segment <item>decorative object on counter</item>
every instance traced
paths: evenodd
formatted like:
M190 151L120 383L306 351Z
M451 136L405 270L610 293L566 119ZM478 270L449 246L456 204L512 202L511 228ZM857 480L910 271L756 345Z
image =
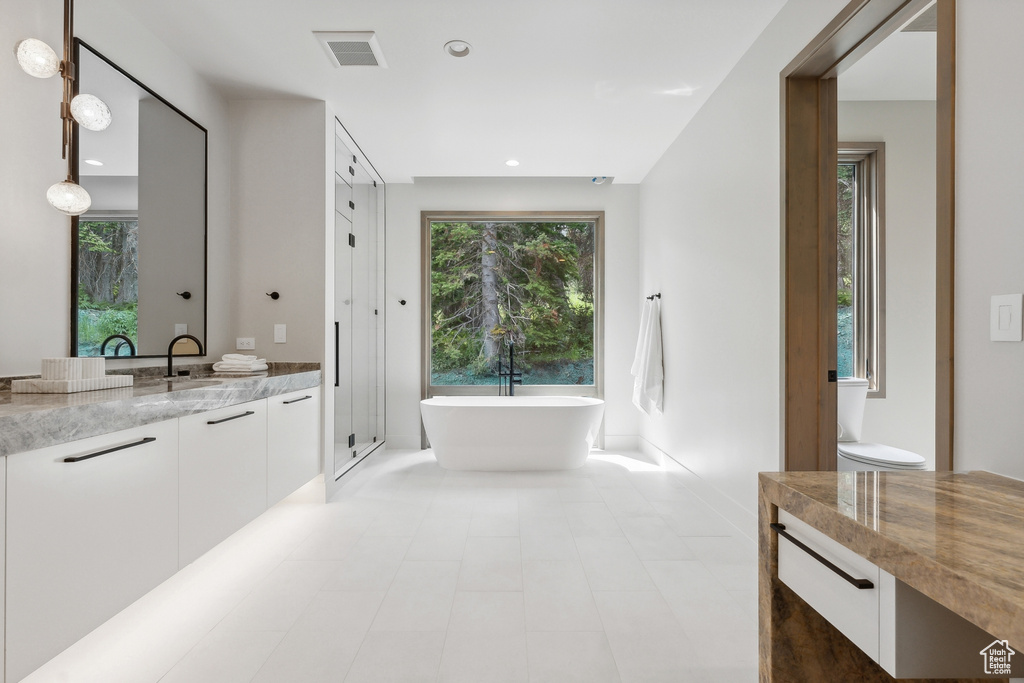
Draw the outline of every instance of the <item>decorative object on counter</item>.
M67 180L52 185L46 193L47 199L54 208L68 215L77 216L88 210L91 205L91 198L86 190L73 181L74 174L72 150L76 123L89 130L103 131L111 124L111 113L106 104L97 97L86 94L75 95L76 70L72 55L74 0L64 0L63 58L59 61L55 52L43 41L31 38L21 41L16 47L16 54L19 64L26 73L37 78L45 78L60 74L63 82L63 93L60 111L62 122L62 158L67 160L68 167Z
M213 371L219 373L231 373L235 374L263 372L269 368L266 359L258 358L254 355L234 354L225 354L221 361L213 364Z
M41 378L14 379L11 384L11 393L73 393L131 386L134 379L132 375L105 375L105 359L101 357L96 358L44 358L41 362Z

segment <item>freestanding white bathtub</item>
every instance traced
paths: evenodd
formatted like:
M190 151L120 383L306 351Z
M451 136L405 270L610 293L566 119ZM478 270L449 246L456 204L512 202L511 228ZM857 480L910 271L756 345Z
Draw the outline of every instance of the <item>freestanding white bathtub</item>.
M443 396L421 400L421 413L426 433L438 463L445 469L498 471L575 469L583 465L595 440L603 417L604 401L596 398L555 396Z

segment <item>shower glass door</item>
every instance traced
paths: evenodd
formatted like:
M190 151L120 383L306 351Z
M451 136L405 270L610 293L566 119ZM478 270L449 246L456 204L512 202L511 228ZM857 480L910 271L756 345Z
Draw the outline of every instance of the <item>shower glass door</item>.
M334 413L334 475L338 477L383 440L383 309L380 298L383 269L383 183L377 180L339 136L336 140L335 177L335 329L336 367Z

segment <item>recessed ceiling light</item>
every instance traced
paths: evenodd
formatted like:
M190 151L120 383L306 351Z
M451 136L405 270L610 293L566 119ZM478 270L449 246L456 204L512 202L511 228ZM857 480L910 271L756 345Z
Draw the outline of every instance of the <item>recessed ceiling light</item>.
M514 167L518 166L520 162L514 159L510 159L505 162L507 166Z
M454 57L465 57L471 52L471 46L468 42L461 40L453 40L448 42L443 46L446 53Z
M83 161L85 162L84 163L94 166L101 166L105 165L101 161L93 159L87 159Z

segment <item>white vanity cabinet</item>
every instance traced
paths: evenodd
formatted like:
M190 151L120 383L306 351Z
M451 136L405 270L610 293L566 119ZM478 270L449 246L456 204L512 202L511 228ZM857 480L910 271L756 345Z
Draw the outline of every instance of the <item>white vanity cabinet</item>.
M7 475L6 538L6 681L18 681L177 571L178 435L176 419L32 451L12 454L6 458Z
M981 674L979 651L992 642L993 636L902 582L889 573L780 508L779 513L778 578L894 678L973 678Z
M267 506L267 401L262 399L179 418L179 425L179 566L184 567L266 510Z
M318 475L320 471L320 440L319 417L320 409L319 386L299 391L268 398L267 451L267 479L266 506L269 508Z

